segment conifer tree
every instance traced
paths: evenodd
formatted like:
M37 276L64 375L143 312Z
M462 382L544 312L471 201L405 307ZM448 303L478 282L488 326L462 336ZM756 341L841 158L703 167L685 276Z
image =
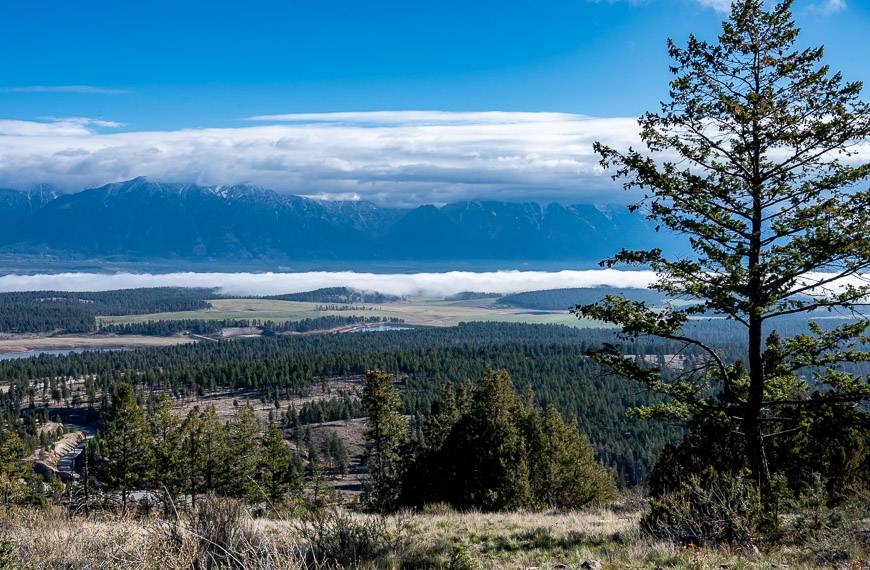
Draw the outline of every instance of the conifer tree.
M131 385L125 384L119 387L114 396L98 435L100 444L99 480L110 490L117 491L121 493L122 511L126 512L129 492L141 485L145 471L150 464L153 444L142 409L136 402Z
M870 266L870 192L866 185L870 169L855 153L870 136L870 105L861 100L861 82L848 82L823 63L823 48L797 48L798 29L792 17L790 0L768 5L764 0L736 0L716 42L706 42L691 35L685 48L668 42L673 64L669 98L657 112L640 117L641 137L650 152L616 149L596 143L602 166L613 171L627 189L642 189L644 197L634 208L645 208L648 217L664 228L687 236L694 255L681 258L668 257L660 250L622 251L602 264L645 264L657 272L656 290L692 302L660 311L622 297L609 296L601 303L576 308L580 316L616 323L631 337L646 335L678 341L704 354L706 369L668 378L661 369L636 365L611 348L598 357L618 372L639 381L669 398L666 404L637 412L642 416L675 419L690 423L702 417L716 420L723 435L735 435L741 442L743 458L732 470L748 466L763 495L767 495L772 472L767 452L776 439L799 436L808 426L796 409L836 415L870 396L867 379L840 366L843 362L868 361L870 353L860 350L869 322L866 318L827 329L813 324L811 334L782 339L779 357L787 370L812 369L815 388L793 397L778 397L774 384L780 372L766 367L766 329L776 328L781 317L836 311L848 316L870 293L870 287L861 276ZM689 318L700 315L725 317L742 325L746 368L729 366L715 349L683 330Z
M254 500L258 496L257 483L257 476L262 454L260 425L250 404L246 403L241 406L227 424L228 461L223 467L227 473L228 494L250 500Z
M21 482L26 473L25 466L21 461L25 455L26 451L24 444L16 432L9 429L3 429L0 433L0 493L4 505L9 505L25 490Z
M209 404L200 415L201 429L201 463L199 468L203 493L220 493L225 491L227 487L227 477L228 465L231 460L226 425L219 419L214 405Z
M323 455L326 457L327 465L333 476L346 476L349 470L350 458L347 448L344 442L335 431L330 431L327 435L322 444L323 450Z
M263 492L272 505L277 505L285 501L293 481L292 462L292 454L289 446L284 440L283 430L273 424L267 430L263 439L263 446L260 474L260 480Z
M537 456L539 461L532 464L532 470L537 476L534 492L545 505L551 508L579 508L594 502L605 502L613 499L616 490L611 473L595 461L594 451L586 438L580 433L576 421L566 423L556 409L551 406L542 414L542 450Z
M182 472L183 487L191 499L191 504L195 509L198 496L204 486L203 470L205 459L204 424L201 413L198 407L193 407L186 416L181 426L182 438L181 447L183 455Z
M390 375L380 371L367 371L365 377L366 381L361 400L368 415L365 436L364 462L370 475L366 485L366 499L372 509L379 512L386 512L395 508L400 495L405 463L402 453L409 439L409 421L401 412L401 399Z
M481 508L485 510L501 510L521 507L529 504L531 496L529 480L529 465L524 436L517 421L524 413L523 405L514 390L510 376L505 371L491 369L486 371L473 393L469 412L459 423L448 441L446 456L455 456L459 476L455 486L460 506Z
M186 462L190 460L183 450L184 438L181 421L173 412L173 400L164 394L157 399L148 418L153 448L151 455L151 462L147 470L147 483L161 498L165 515L169 515L174 504L185 488Z

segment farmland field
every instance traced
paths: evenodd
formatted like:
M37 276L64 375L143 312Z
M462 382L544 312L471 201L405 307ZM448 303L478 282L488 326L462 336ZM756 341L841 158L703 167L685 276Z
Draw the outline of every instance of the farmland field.
M317 310L323 303L287 301L253 298L249 299L216 299L209 301L212 305L210 309L201 310L107 317L99 317L100 324L144 322L148 321L178 319L232 320L239 319L283 321L293 321L324 316L364 316L393 317L403 319L406 324L424 326L453 326L461 322L483 321L514 322L541 324L558 324L589 327L602 325L593 321L580 321L565 311L544 311L499 307L493 307L493 299L465 301L448 301L430 298L419 298L391 303L359 305L342 310Z

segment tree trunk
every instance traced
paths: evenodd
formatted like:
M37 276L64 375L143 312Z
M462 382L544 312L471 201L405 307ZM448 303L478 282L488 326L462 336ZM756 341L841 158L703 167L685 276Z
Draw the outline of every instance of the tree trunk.
M761 318L752 315L749 322L749 375L750 379L749 392L744 412L744 427L747 457L749 461L753 476L761 491L764 496L768 488L769 481L764 454L760 422L761 409L763 400L764 384L764 376L762 352L762 341Z

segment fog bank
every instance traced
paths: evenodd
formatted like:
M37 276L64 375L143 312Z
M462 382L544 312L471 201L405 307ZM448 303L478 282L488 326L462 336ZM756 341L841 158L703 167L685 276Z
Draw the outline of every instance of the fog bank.
M457 271L437 273L395 274L364 273L349 271L334 272L264 273L169 273L163 274L129 273L102 274L94 273L71 273L0 276L0 292L44 290L77 291L97 291L133 288L167 286L192 287L218 287L222 293L230 295L271 295L306 291L326 287L344 286L402 296L446 296L465 291L504 293L558 288L610 286L615 287L644 288L656 277L652 271L624 271L607 269L602 270L524 271L515 270L484 272Z

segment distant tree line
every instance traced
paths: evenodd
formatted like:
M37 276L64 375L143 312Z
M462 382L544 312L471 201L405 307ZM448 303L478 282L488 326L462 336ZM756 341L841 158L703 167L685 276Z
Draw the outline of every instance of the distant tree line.
M266 333L305 332L330 329L348 325L370 323L403 323L403 320L395 317L361 316L323 316L292 321L233 319L166 319L127 323L112 323L99 325L100 333L127 335L168 336L185 332L202 335L215 334L226 328L257 328Z
M269 299L302 302L310 302L339 304L370 303L378 304L399 301L399 297L372 291L363 291L347 287L329 287L305 292L277 295L265 297Z
M209 307L207 300L219 296L215 289L162 287L94 292L37 291L0 293L0 332L89 332L97 329L96 317L100 315L111 316L205 309Z

